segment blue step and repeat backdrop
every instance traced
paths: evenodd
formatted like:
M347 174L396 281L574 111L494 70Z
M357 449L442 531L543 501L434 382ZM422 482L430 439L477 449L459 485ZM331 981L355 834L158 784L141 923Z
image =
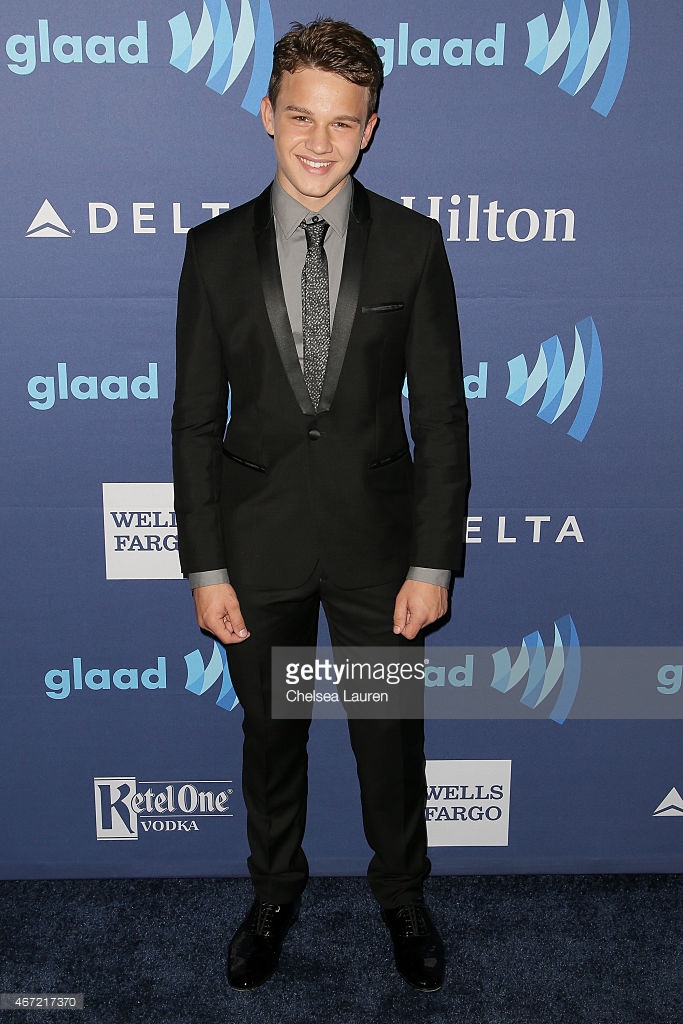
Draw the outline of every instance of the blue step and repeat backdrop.
M412 0L377 4L340 0L333 11L376 38L386 69L380 129L358 172L365 185L440 221L459 294L473 458L466 573L455 582L452 618L428 643L436 648L425 682L448 695L451 716L428 723L428 826L435 870L442 872L672 871L683 867L681 517L680 207L673 187L679 166L677 6L632 0ZM220 649L195 628L188 586L178 574L169 446L176 288L187 228L259 193L273 174L272 146L256 113L267 84L274 37L318 13L318 0L89 0L4 0L0 17L4 135L2 170L2 491L0 525L4 557L1 874L7 878L242 874L246 854L244 808L240 790L241 718ZM312 731L308 853L315 873L362 873L368 859L344 722L318 721ZM467 715L477 687L486 712Z

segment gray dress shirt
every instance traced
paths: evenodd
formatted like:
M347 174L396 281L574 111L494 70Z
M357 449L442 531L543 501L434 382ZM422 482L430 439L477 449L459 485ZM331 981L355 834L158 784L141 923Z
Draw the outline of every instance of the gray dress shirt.
M301 278L307 247L305 232L301 226L302 221L311 219L315 215L287 193L276 179L271 192L274 215L278 256L285 301L299 360L303 368L303 340ZM341 277L348 219L352 195L352 183L349 177L340 191L323 209L314 213L322 214L329 225L324 242L324 247L328 262L330 301L330 322L333 324ZM449 570L421 567L410 567L406 578L448 587L451 575ZM230 582L226 567L207 571L190 573L188 577L191 588Z

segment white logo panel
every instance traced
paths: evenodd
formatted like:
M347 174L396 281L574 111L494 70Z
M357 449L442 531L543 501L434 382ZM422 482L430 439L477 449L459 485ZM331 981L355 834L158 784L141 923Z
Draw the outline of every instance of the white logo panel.
M135 777L103 777L94 779L96 830L97 840L138 840L137 814L133 810L132 802L137 792L137 786Z
M173 485L169 483L102 483L106 574L106 579L182 579L177 551L177 531L173 500Z
M511 764L511 760L428 760L426 766L427 788L426 820L429 846L508 846Z

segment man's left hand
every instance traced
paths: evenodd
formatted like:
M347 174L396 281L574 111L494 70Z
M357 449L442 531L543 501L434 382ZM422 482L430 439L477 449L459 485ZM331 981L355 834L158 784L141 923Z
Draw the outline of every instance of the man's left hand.
M422 628L438 620L446 613L448 605L448 592L445 587L413 580L406 580L400 590L396 598L393 621L393 634L402 634L408 639L414 639Z

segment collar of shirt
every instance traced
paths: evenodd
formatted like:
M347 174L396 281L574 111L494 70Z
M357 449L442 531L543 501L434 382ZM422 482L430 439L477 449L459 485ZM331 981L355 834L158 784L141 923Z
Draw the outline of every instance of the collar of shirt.
M303 221L316 214L320 215L342 239L346 234L352 194L352 183L350 175L346 180L340 192L319 211L311 211L287 193L276 178L271 191L273 210L278 226L285 238L290 238Z

